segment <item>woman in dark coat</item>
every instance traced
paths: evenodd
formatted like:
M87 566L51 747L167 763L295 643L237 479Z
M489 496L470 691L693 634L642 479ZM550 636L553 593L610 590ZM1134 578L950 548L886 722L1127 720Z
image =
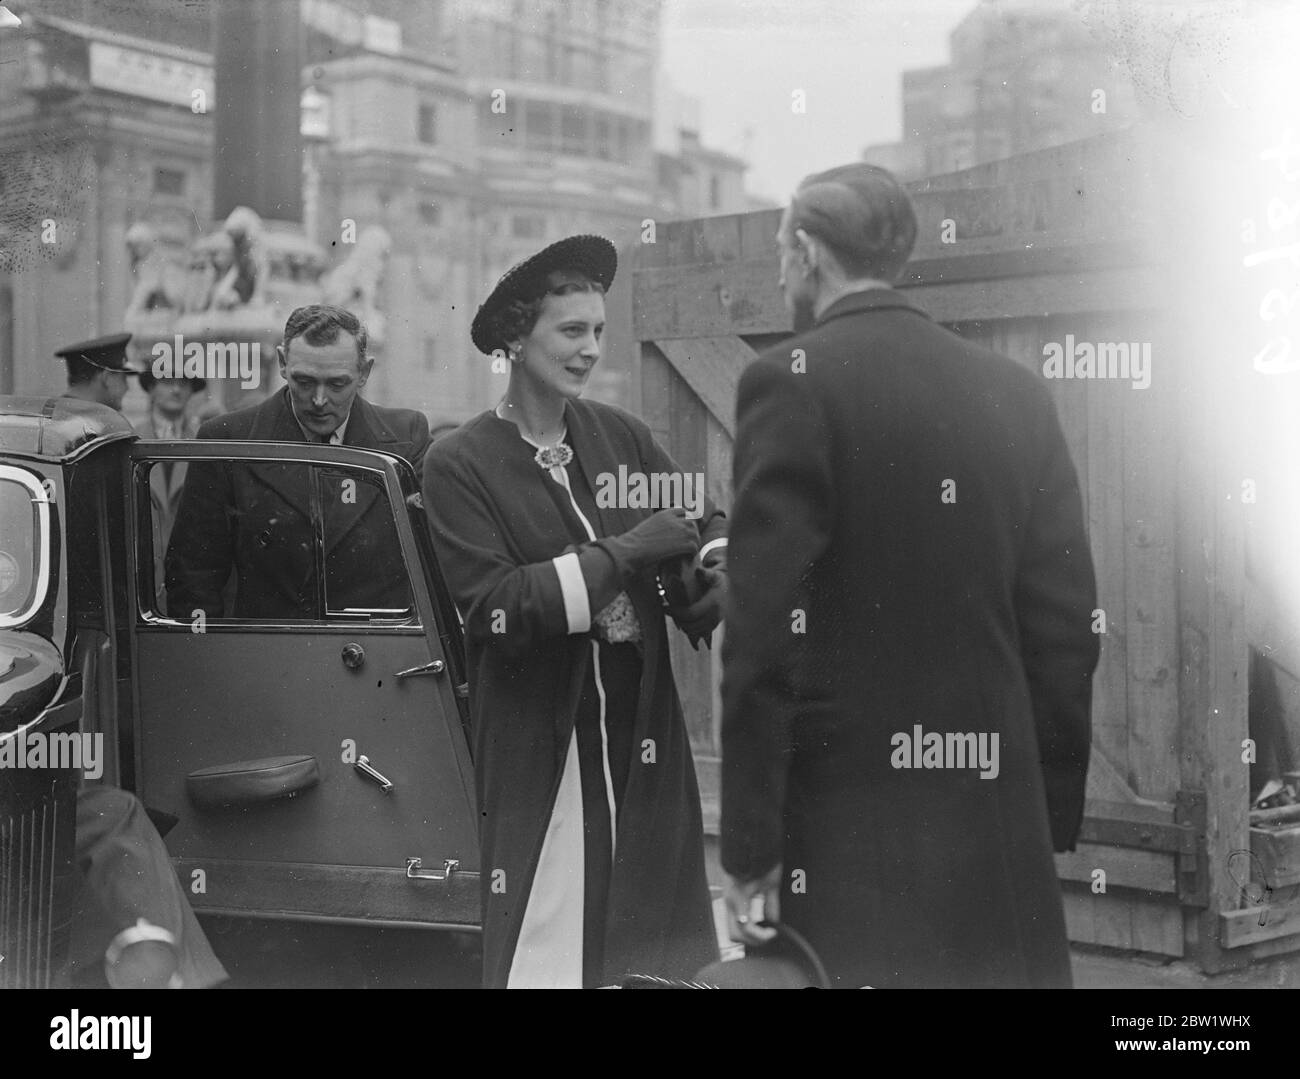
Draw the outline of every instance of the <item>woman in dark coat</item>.
M612 243L583 235L558 242L507 273L473 320L475 346L510 364L508 389L498 407L469 421L431 447L424 465L423 496L443 565L464 620L469 661L480 826L485 983L489 988L610 985L628 972L687 977L718 955L703 857L701 813L691 751L672 674L656 570L698 556L700 566L686 577L705 591L669 613L692 640L708 639L720 617L725 589L725 522L697 485L683 476L643 423L617 408L579 400L599 353L606 292L618 264ZM680 506L645 505L631 482L619 483L620 469L652 479L676 477Z

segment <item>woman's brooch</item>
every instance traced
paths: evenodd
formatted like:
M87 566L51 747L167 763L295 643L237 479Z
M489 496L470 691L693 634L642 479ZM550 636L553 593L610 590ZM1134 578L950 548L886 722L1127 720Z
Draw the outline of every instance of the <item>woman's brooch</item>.
M550 446L539 447L534 458L539 467L548 471L557 466L565 467L573 460L573 449L563 442Z

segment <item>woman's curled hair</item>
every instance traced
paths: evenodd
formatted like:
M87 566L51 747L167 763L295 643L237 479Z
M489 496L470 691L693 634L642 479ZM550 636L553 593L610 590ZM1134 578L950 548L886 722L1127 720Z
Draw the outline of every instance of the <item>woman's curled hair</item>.
M601 284L578 271L556 270L551 272L524 296L515 298L499 310L493 319L493 330L498 341L507 342L528 336L534 328L547 296L568 294L578 292L593 292L604 295L604 289Z

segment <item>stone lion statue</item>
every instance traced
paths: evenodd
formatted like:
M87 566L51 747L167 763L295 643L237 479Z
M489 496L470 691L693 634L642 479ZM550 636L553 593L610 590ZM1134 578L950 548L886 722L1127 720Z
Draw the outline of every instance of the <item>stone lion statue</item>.
M255 305L263 302L267 276L267 263L262 239L264 230L260 216L250 208L241 206L231 211L224 224L222 232L229 240L232 254L230 263L213 288L210 306L219 310L226 310L243 305Z
M184 272L170 259L157 249L157 239L153 229L145 222L137 222L128 229L125 238L130 260L131 273L135 283L124 316L124 326L140 325L143 320L176 314L183 307L186 291Z

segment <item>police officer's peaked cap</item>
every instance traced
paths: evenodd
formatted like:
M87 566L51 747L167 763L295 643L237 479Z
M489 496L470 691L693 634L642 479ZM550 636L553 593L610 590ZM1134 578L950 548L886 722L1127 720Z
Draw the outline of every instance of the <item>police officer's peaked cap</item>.
M117 333L72 345L58 350L53 355L66 360L77 359L103 370L120 372L129 375L137 375L141 372L128 361L126 347L132 335L128 333Z
M515 300L531 301L545 294L548 276L555 271L569 271L578 273L599 284L608 292L617 271L617 251L613 243L601 236L585 234L562 239L514 266L504 274L489 296L480 307L472 323L471 334L475 346L484 354L507 349L508 343L500 338L497 315Z

